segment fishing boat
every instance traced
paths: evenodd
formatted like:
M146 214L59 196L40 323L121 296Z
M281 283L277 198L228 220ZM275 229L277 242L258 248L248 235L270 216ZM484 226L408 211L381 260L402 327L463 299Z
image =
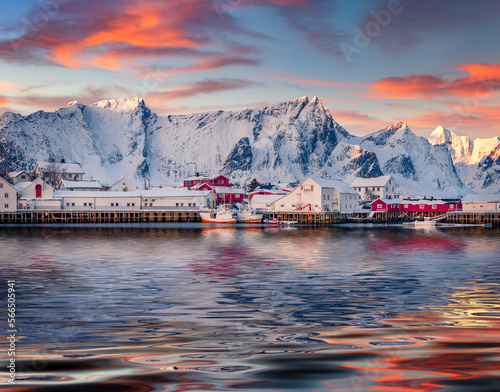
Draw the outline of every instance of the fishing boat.
M210 211L200 212L200 216L203 223L216 223L233 224L237 222L237 214L230 208L228 208L224 205L219 207L216 211Z
M437 222L431 218L429 217L424 217L424 220L418 220L411 222L406 222L402 224L405 226L411 226L417 228L432 228L436 227Z
M244 205L240 203L236 204L233 204L233 210L237 216L237 221L240 223L261 223L263 219L263 214L258 213L250 207L248 203Z

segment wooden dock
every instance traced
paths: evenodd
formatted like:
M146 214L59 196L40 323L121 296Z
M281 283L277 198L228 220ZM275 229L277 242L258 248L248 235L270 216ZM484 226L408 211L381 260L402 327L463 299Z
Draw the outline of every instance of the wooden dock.
M104 223L134 223L157 222L201 222L199 211L193 210L100 210L93 211L73 210L19 210L12 212L0 212L0 224L38 224L93 223L97 224ZM422 218L426 216L435 217L440 213L418 213L402 216L401 212L376 213L372 219L366 219L367 213L341 214L334 212L268 212L264 214L264 219L277 219L287 221L296 221L301 225L322 226L346 223L374 223L393 224ZM447 212L447 219L442 222L458 224L491 224L496 227L500 226L500 212L459 212Z
M276 219L284 221L296 221L300 224L315 225L328 225L344 223L349 223L349 216L346 214L341 214L334 212L266 212L264 215L264 219Z
M481 212L459 211L454 212L448 212L446 223L463 224L490 224L495 227L500 227L500 211L487 211Z
M106 211L102 210L92 211L50 210L20 210L12 212L0 212L0 224L39 224L70 223L129 223L152 222L200 222L201 220L198 211L147 210L136 210L128 211L124 210Z

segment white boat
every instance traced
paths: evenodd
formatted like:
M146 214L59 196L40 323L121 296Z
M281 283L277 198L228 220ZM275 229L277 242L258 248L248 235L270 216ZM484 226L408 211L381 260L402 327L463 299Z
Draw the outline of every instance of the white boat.
M210 211L200 212L200 216L203 223L216 223L233 224L237 222L237 214L230 208L226 208L226 206L221 206L215 211Z
M261 223L263 219L263 214L257 213L253 210L251 208L248 204L244 205L240 203L233 206L233 210L237 216L237 221L240 223Z
M411 222L406 222L402 224L405 226L412 226L418 228L429 228L436 227L437 222L431 218L429 217L424 217L423 221L418 220Z

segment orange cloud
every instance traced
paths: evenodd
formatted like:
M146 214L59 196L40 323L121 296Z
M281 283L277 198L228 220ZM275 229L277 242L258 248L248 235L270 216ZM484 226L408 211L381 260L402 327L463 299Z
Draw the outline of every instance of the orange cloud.
M424 74L425 75L411 75L407 77L387 77L374 82L369 91L368 96L373 97L399 99L429 98L441 96L475 96L480 97L489 96L496 93L500 88L500 64L477 64L461 64L454 67L470 74L465 77L447 80L441 76Z
M137 61L163 56L187 54L201 58L210 57L206 50L218 46L230 53L229 35L234 40L236 36L256 35L237 23L230 11L234 9L269 5L277 7L307 5L306 0L259 0L244 2L228 2L222 9L214 0L190 0L188 4L182 0L157 1L153 0L123 0L117 4L107 4L97 0L86 0L85 7L73 1L60 7L59 11L50 22L36 31L27 33L23 36L9 41L0 42L0 57L9 61L34 62L47 61L69 68L87 68L95 66L113 70L125 68L123 62Z

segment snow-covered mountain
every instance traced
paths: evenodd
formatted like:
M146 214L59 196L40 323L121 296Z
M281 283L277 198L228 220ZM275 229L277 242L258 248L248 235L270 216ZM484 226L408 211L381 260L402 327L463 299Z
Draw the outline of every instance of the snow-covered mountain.
M418 137L403 123L394 124L379 132L363 137L352 136L335 121L329 111L318 98L304 97L262 108L180 115L159 116L152 112L141 98L101 101L90 106L73 102L53 113L40 111L27 116L10 113L0 115L0 170L31 170L36 161L52 158L81 163L88 177L110 182L125 176L142 185L147 178L153 184L178 184L184 178L199 172L214 174L221 172L240 184L254 177L261 181L284 182L299 181L308 175L320 175L352 181L356 176L371 177L391 173L407 192L460 195L468 192L459 178L447 147L439 143L432 144L424 138Z
M494 193L500 192L500 138L498 137L487 139L478 139L472 140L466 136L459 136L439 125L430 135L428 138L431 143L435 145L444 145L448 150L453 160L458 174L466 186L472 190L479 193L483 192Z

